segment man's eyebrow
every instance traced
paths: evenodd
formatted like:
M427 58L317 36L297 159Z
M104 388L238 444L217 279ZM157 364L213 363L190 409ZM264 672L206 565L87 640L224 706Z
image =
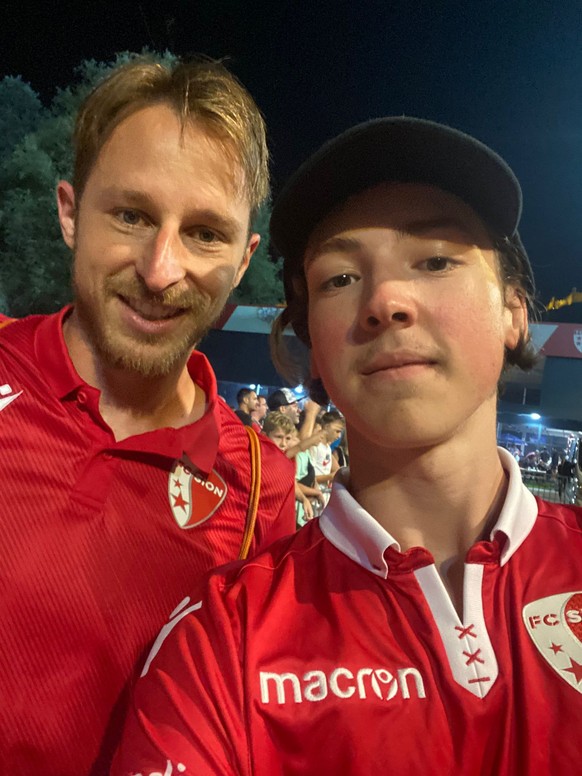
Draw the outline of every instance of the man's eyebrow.
M228 215L209 208L193 209L190 217L203 224L207 224L227 233L237 235L241 230L241 225L237 219ZM120 199L126 204L147 209L155 209L157 206L155 200L148 192L130 189L124 189L113 185L103 190L104 197L114 199Z

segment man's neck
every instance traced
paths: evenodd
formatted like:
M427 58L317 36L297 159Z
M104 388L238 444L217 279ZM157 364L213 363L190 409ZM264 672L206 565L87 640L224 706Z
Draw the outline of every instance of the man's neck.
M101 392L99 408L101 415L112 431L117 441L139 434L165 427L179 428L195 421L204 414L206 399L203 389L194 383L188 372L186 360L166 375L149 377L124 369L103 364L74 320L68 319L64 325L64 338L74 367L84 381Z

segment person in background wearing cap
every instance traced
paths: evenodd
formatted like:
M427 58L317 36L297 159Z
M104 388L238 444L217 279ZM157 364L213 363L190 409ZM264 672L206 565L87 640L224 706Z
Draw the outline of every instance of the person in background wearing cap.
M254 216L268 193L268 160L263 119L249 93L221 63L203 60L162 65L138 56L114 71L91 92L77 116L73 182L61 181L57 188L60 224L65 243L73 252L74 303L57 313L8 322L0 329L0 426L2 517L0 622L0 771L4 774L62 776L106 773L119 740L120 724L135 668L176 606L187 607L188 597L210 569L295 530L293 467L262 438L250 437L217 393L216 378L204 354L192 350L212 324L243 275L260 238L252 228ZM251 506L259 505L253 527Z
M289 388L282 388L274 391L267 397L267 404L269 411L278 411L290 417L295 425L299 422L300 410L298 402L298 398Z
M114 774L162 770L167 762L198 774L398 774L521 776L575 773L579 770L579 733L582 722L582 511L537 499L523 486L514 457L496 446L497 385L506 365L531 366L535 358L528 338L528 310L535 294L531 269L517 231L521 208L520 186L505 161L478 141L443 125L407 118L384 118L358 126L329 142L300 168L274 204L270 236L283 256L287 304L276 331L278 347L288 323L311 350L311 396L323 403L327 393L346 418L351 467L336 477L327 510L289 539L280 540L248 564L235 564L212 575L197 609L155 645L136 690L135 704Z

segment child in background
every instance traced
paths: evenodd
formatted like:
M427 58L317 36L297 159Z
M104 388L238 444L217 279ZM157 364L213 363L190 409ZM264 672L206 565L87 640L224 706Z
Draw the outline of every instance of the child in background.
M263 431L289 458L295 458L296 462L295 492L296 506L296 521L298 528L314 517L313 507L310 499L317 500L323 506L324 497L320 489L313 482L311 486L305 483L305 479L309 476L308 470L309 454L300 450L300 444L296 429L291 419L282 413L276 411L268 414L264 420Z
M345 429L345 422L342 415L335 410L323 414L320 419L322 431L322 440L309 451L311 459L315 472L315 479L322 489L325 497L325 504L327 504L331 490L332 479L339 468L338 460L332 456L331 444L340 439Z

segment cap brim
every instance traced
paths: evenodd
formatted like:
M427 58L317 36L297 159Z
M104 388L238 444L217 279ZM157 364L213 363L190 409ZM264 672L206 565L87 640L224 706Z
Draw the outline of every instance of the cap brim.
M485 223L499 237L510 237L515 234L521 214L522 200L520 186L513 172L500 156L479 141L452 128L416 118L392 117L373 120L352 128L327 143L301 166L283 189L273 208L270 225L270 236L275 246L285 260L286 281L293 266L302 259L310 234L323 217L352 195L383 182L419 183L435 186L457 196L472 207Z

